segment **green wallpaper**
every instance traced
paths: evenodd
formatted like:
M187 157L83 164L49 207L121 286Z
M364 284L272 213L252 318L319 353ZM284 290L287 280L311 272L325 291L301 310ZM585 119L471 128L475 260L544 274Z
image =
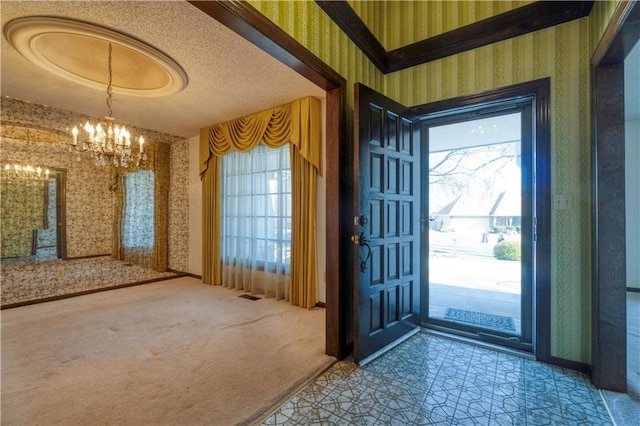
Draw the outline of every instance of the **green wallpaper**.
M384 47L388 51L404 46L465 25L485 19L496 14L502 13L524 5L532 1L471 1L467 0L457 1L428 1L422 0L400 1L388 1L350 0L349 3Z
M382 75L368 59L355 45L313 1L259 1L249 0L250 4L296 39L313 53L338 72L347 80L350 90L347 94L348 105L352 110L353 102L353 83L361 82L377 90L382 90Z
M552 355L583 362L590 361L590 193L589 61L590 53L588 17L575 21L480 48L385 76L384 93L406 105L417 105L448 98L482 92L491 89L551 76L552 114L552 194L571 194L574 199L574 210L552 211L552 347Z
M615 10L621 1L617 0L599 0L594 3L590 16L591 25L590 26L590 33L591 52L593 53L605 30Z
M477 93L505 86L551 76L552 172L552 194L571 194L574 199L574 210L552 211L552 284L552 355L583 362L590 361L590 221L589 72L589 26L588 17L572 22L487 46L388 75L384 82L384 93L407 105L416 105L449 98Z
M590 271L591 267L590 196L590 118L589 61L594 45L589 17L466 52L384 76L374 68L366 58L313 1L298 2L294 1L263 2L249 1L259 10L347 79L350 92L347 96L350 111L353 105L353 83L361 82L407 105L415 105L479 92L545 77L551 77L552 171L552 194L572 194L574 202L573 210L552 211L552 343L552 356L590 363ZM408 34L386 36L386 32L393 33L400 27L396 19L388 15L390 8L401 7L403 16L412 16L414 28L429 20L430 8L419 2L407 2L402 5L379 3L368 5L358 3L359 12L374 22L376 13L389 21L383 28L381 21L375 23L374 33L382 32L381 39L392 48L420 36L418 30L407 29ZM474 8L474 13L458 12L457 18L444 18L444 28L470 19L478 19L492 7L511 8L511 2L495 2ZM613 10L612 5L597 3L594 9L602 24L598 24L599 38ZM370 9L375 5L386 10L382 12Z

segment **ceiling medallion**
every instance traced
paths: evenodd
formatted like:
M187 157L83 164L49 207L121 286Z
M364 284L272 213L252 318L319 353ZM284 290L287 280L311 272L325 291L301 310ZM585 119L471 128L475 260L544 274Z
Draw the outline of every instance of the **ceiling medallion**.
M104 90L108 82L104 72L107 65L104 53L110 43L113 48L113 93L141 97L158 97L174 94L184 89L188 83L188 77L180 65L170 57L154 47L137 39L109 28L82 21L50 16L29 16L14 19L6 24L3 30L5 38L15 49L31 62L54 74L80 84L97 89Z

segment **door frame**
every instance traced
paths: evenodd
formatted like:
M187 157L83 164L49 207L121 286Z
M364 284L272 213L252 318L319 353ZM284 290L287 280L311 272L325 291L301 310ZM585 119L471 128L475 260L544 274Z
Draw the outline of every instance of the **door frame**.
M637 29L640 18L640 2L620 2L614 12L591 59L592 123L591 135L592 159L592 344L591 379L596 387L623 393L627 393L627 354L626 283L625 180L624 67L624 60L640 37Z
M198 1L186 0L213 19L219 22L326 91L326 116L325 139L326 163L324 170L326 189L326 338L325 353L342 360L353 351L353 267L356 263L352 246L348 238L352 231L354 210L353 205L354 186L352 173L353 157L353 147L347 136L346 79L316 56L300 43L246 2L216 1Z
M428 266L421 269L422 295L422 310L421 323L423 327L445 331L486 342L501 345L526 352L533 352L533 339L532 332L534 328L532 312L533 298L533 284L535 275L533 249L535 241L534 213L532 208L535 204L533 177L534 153L535 148L532 121L534 99L530 96L506 99L489 104L474 105L470 108L455 109L444 112L436 117L423 117L421 132L421 162L422 168L421 181L426 182L427 187L423 191L421 201L421 210L424 217L429 216L429 192L430 188L428 170L430 150L428 132L431 127L469 122L475 120L517 113L521 115L520 123L522 128L520 145L522 166L522 177L521 188L523 192L521 199L522 212L521 231L522 253L520 262L521 268L520 280L522 290L520 294L520 308L521 330L516 343L513 333L497 330L480 330L470 325L451 323L442 318L434 318L429 316L430 296L430 282ZM422 239L421 246L424 251L421 255L429 265L429 231L421 235Z
M62 168L49 168L53 173L56 184L56 243L57 241L56 253L58 259L67 259L67 250L66 231L67 227L66 212L66 192L67 170Z
M415 114L425 118L433 118L449 114L456 110L468 110L476 106L498 103L506 100L532 97L533 129L535 180L533 187L534 199L536 200L534 213L537 237L533 249L534 266L533 271L533 294L535 310L531 313L534 330L532 337L533 352L538 360L551 363L555 363L550 351L550 341L551 331L550 327L551 309L550 287L551 275L551 175L550 124L550 77L500 88L477 94L449 99L411 107ZM424 304L426 291L424 282L421 289L423 300L422 313L427 312Z

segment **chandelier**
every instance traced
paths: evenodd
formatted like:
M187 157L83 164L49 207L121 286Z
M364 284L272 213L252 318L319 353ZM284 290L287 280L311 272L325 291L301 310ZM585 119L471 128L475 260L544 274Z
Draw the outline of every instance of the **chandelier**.
M9 180L15 179L17 178L26 180L37 181L44 181L49 179L50 175L50 171L39 166L23 165L15 164L11 165L6 163L3 168L4 170L3 177Z
M75 126L71 129L72 139L70 143L72 152L77 155L77 159L81 160L81 154L86 153L94 160L96 165L103 166L109 164L126 168L133 164L137 167L147 159L144 149L144 139L141 135L137 140L137 149L132 148L130 132L122 125L115 124L112 111L112 100L113 96L112 81L112 44L108 43L108 81L106 102L107 106L107 115L102 122L94 124L88 121L84 125Z

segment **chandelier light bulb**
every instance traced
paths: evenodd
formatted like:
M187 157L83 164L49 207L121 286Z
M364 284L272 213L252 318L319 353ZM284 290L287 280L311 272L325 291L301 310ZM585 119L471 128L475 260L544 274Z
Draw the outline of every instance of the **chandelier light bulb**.
M86 152L94 159L96 165L103 165L112 164L118 167L128 167L133 164L138 167L141 161L146 161L147 157L143 148L144 139L139 137L139 152L134 152L131 148L131 135L124 125L116 125L112 112L112 47L109 42L108 73L107 100L108 113L102 122L96 124L95 126L88 121L83 126L84 134L75 126L71 129L72 139L69 143L71 150L80 160L80 155Z
M77 140L78 134L79 132L77 127L75 125L72 130L73 137L73 141L72 145L77 146Z
M50 173L49 169L44 169L40 166L24 165L15 164L11 165L6 163L3 168L6 175L5 177L9 179L14 179L16 178L33 181L37 181L48 180Z

